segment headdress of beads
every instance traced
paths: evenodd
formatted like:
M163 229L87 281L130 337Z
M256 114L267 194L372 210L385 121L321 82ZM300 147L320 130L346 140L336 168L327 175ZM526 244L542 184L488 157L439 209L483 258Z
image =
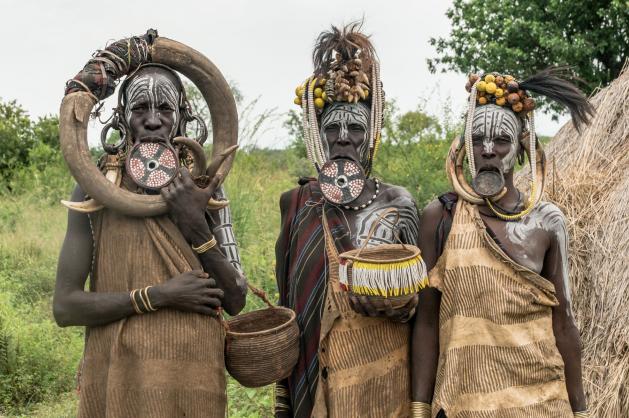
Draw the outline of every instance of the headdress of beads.
M384 109L384 94L380 77L380 68L373 46L366 35L360 32L362 23L358 22L347 25L341 29L334 27L320 35L313 52L314 74L295 89L296 96L294 103L302 107L302 119L305 144L308 158L318 172L326 161L325 151L320 137L319 118L326 105L336 102L358 103L362 101L370 105L371 117L368 135L369 147L369 166L364 169L368 176L379 145Z

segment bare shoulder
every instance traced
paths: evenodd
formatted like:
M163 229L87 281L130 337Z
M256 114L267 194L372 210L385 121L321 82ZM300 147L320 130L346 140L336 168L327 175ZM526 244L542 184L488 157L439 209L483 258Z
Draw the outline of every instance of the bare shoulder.
M423 210L421 214L420 222L420 226L422 234L430 233L434 233L437 228L443 212L443 205L439 199L435 199L427 204Z
M388 200L396 200L394 199L406 200L410 203L415 206L415 201L413 197L407 189L401 186L394 185L381 182L380 185L381 190L380 191L381 195Z
M554 232L560 230L565 230L566 226L566 219L561 209L551 202L543 201L535 208L534 213L537 218L536 221L541 228L550 232Z

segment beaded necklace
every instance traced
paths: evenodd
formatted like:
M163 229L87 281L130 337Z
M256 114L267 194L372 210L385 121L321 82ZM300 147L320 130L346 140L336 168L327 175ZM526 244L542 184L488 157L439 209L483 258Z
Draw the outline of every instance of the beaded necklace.
M380 181L376 178L374 179L376 188L375 192L372 197L369 201L359 206L353 206L343 205L343 208L347 210L353 210L357 211L361 209L363 209L370 205L376 198L379 193L380 185Z

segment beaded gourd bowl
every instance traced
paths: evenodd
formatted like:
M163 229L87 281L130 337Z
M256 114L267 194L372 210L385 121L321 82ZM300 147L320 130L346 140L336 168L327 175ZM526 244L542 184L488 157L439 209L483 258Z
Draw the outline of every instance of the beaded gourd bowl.
M339 254L339 279L341 288L355 295L366 297L377 310L386 310L384 299L388 300L394 310L404 307L421 289L427 286L428 282L425 266L421 257L421 252L416 246L404 244L381 244L376 246L356 249Z

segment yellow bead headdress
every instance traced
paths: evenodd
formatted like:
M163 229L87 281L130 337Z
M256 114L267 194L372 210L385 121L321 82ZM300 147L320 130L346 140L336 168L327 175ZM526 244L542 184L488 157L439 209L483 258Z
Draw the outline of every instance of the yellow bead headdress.
M447 160L446 167L450 181L455 190L462 198L476 204L486 203L497 216L505 220L517 220L529 213L541 199L543 190L545 171L545 157L539 146L535 133L534 116L535 100L529 97L528 91L538 94L561 104L570 110L573 122L578 131L582 123L587 123L595 111L581 91L571 83L557 76L564 69L556 68L543 71L518 83L513 76L498 73L478 74L470 74L465 90L470 91L463 143L454 142ZM472 190L460 171L465 155L467 155L468 167L473 179L476 175L472 141L472 125L475 107L490 104L507 107L526 121L527 137L528 141L522 144L528 156L531 169L531 184L529 197L525 210L515 215L502 214L493 206L490 199L483 199Z
M370 106L371 117L368 135L369 145L369 166L365 170L368 175L380 141L384 108L384 94L380 77L379 63L372 44L367 36L360 32L361 23L352 23L340 29L333 26L331 30L319 34L313 54L315 72L295 89L296 97L293 102L302 107L304 138L308 157L318 172L327 160L320 137L319 118L327 104L338 102L356 103L363 102Z

